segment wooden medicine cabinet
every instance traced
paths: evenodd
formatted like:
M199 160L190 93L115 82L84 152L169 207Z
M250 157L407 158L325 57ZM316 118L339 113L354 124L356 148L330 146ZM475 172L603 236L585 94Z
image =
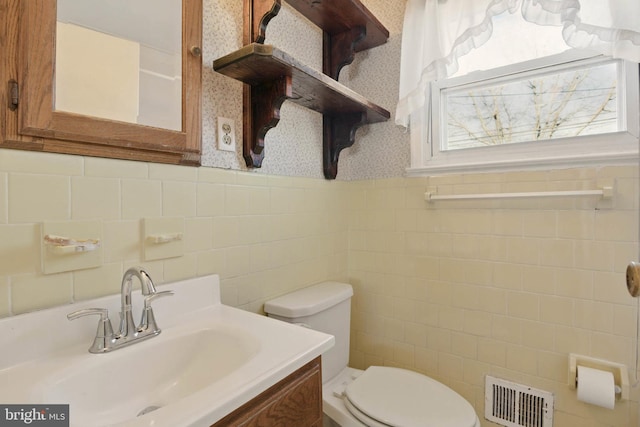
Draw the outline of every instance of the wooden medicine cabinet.
M202 0L183 0L179 2L161 2L172 8L175 25L173 61L165 59L169 55L146 40L132 42L123 39L125 44L134 45L127 58L133 63L134 90L129 90L118 73L109 71L111 66L128 60L108 60L96 68L91 57L104 59L115 50L113 58L120 58L121 51L75 33L68 40L85 42L73 59L80 66L70 68L66 81L73 81L77 70L93 65L96 72L85 73L93 79L92 84L108 95L118 89L138 100L144 91L153 95L162 92L156 89L164 84L159 80L170 80L172 87L163 91L174 94L171 99L145 101L145 107L116 99L115 106L105 115L94 114L90 108L58 108L63 98L61 87L56 88L56 78L62 79L63 71L55 69L58 60L62 65L62 51L57 44L63 37L59 13L65 9L77 13L81 7L102 7L110 3L115 4L114 20L124 34L135 25L124 26L133 4L145 4L138 12L145 14L144 19L138 19L136 31L143 36L150 36L147 24L165 25L150 1L131 1L98 2L87 0L74 4L72 0L0 0L0 147L176 164L199 165L201 153L201 84ZM110 112L120 113L127 108L132 111L133 120L113 118ZM140 118L155 108L157 117L150 123ZM95 32L92 25L70 25L80 31ZM80 86L75 93L66 97L72 100L81 97L84 88ZM160 64L167 72L150 71L150 64ZM176 117L165 119L162 115L167 110L175 110ZM118 35L106 34L117 43L121 40ZM103 19L99 12L96 19Z

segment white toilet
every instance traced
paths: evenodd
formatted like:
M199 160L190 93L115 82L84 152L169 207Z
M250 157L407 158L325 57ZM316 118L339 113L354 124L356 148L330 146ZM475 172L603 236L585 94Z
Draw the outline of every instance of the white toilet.
M480 427L480 422L473 408L463 397L444 385L424 375L411 371L397 368L373 366L363 371L348 367L350 324L350 304L353 293L351 285L337 282L324 282L274 299L265 303L264 310L271 317L297 324L334 335L336 345L322 356L324 426L361 427Z

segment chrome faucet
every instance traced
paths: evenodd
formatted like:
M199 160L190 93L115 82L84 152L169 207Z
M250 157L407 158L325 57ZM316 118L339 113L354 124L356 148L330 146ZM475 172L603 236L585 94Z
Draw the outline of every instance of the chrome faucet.
M131 297L133 276L136 276L140 282L142 295L145 296L156 294L155 286L147 272L139 267L132 267L125 272L121 286L121 299L120 326L118 335L121 339L133 336L138 332L133 319Z
M173 291L167 291L157 292L155 287L148 273L140 267L132 267L125 272L121 286L121 307L119 332L115 335L108 314L108 310L100 308L92 308L75 311L67 315L68 319L72 320L89 315L100 315L100 321L93 344L88 350L92 353L103 353L115 350L157 335L162 331L157 326L151 305L152 301L161 297L173 295ZM132 280L134 276L139 279L144 300L144 305L139 326L135 325L132 312Z

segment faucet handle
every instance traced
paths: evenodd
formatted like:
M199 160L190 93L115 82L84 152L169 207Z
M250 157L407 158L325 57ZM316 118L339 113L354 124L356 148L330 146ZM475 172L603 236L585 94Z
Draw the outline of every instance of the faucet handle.
M75 311L66 315L69 320L75 320L81 317L92 315L100 315L100 322L108 320L108 309L100 308L86 308L88 309L83 309Z
M144 309L151 308L151 302L156 299L167 296L173 296L175 291L169 290L166 291L156 292L152 294L148 295L144 297Z
M88 350L92 353L102 353L106 351L108 341L112 339L114 335L111 322L108 316L108 310L103 308L90 308L86 309L81 309L68 314L67 317L70 320L75 320L81 317L92 315L99 315L100 318L93 344Z
M157 335L161 332L156 323L152 307L151 306L151 302L159 298L167 296L173 296L174 292L170 290L166 291L156 292L155 293L145 296L144 301L144 307L138 331L144 331L148 330L152 333Z

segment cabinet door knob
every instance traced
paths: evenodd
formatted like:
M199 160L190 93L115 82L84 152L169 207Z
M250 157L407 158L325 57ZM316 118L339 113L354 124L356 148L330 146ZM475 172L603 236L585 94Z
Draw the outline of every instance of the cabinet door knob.
M626 277L627 287L629 292L631 296L636 297L640 296L640 264L635 262L631 262L628 266L626 272Z
M193 56L197 57L201 56L202 52L201 48L197 46L193 46L190 48L190 52Z

